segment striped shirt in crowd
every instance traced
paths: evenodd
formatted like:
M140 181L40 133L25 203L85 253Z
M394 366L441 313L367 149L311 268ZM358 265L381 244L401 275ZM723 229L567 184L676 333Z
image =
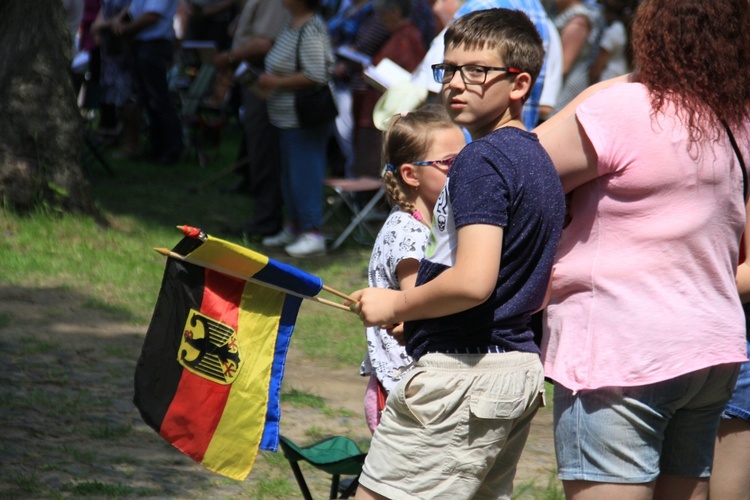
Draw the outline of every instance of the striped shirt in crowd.
M287 76L300 71L311 80L325 85L329 82L333 64L333 60L327 26L321 17L317 15L300 27L292 28L288 22L276 39L273 46L265 58L265 71L281 76ZM276 90L268 98L268 109L270 121L276 126L283 129L298 128L299 124L294 107L294 91Z

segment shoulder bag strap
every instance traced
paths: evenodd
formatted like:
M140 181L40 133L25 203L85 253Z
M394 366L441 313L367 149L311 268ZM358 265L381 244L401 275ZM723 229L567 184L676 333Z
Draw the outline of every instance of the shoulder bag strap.
M743 175L743 194L744 196L743 201L747 201L748 183L748 176L745 168L745 164L735 139L727 123L722 120L722 123L726 130L732 146L736 155L737 155ZM746 330L746 338L749 343L750 341L750 303L743 303L743 311L745 312Z
M302 36L305 29L307 27L311 20L306 21L300 28L299 32L296 46L295 61L295 72L299 72L301 68L300 63L300 48Z
M722 120L722 123L728 135L730 142L735 153L739 161L743 177L743 200L747 200L748 190L748 176L743 158L740 151L735 139L726 121Z

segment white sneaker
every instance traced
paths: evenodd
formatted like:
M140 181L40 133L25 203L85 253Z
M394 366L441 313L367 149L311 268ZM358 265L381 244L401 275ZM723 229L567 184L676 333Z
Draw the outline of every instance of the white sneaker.
M291 244L297 240L297 236L285 228L275 235L266 237L261 242L263 246L268 247L282 247Z
M325 254L326 248L325 239L320 234L308 232L300 235L294 243L285 246L285 251L290 255L294 257L308 257Z

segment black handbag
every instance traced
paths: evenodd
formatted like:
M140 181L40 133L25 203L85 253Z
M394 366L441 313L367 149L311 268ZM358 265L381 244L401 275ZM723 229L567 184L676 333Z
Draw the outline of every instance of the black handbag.
M309 89L300 90L295 93L295 108L300 125L303 128L313 127L336 118L338 111L332 94L329 85L325 84Z
M329 84L322 84L315 87L301 90L295 92L295 108L301 128L311 128L326 122L333 121L338 114L338 111ZM299 56L299 50L303 27L298 38L296 50L296 70L300 71Z

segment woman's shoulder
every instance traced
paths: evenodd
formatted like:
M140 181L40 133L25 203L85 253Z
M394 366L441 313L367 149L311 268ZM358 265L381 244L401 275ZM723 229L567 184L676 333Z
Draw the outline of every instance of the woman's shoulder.
M619 130L644 127L650 118L651 101L649 95L648 90L643 84L634 82L621 82L600 90L576 107L576 114L578 121L585 125L597 123L601 125L610 124L616 124Z
M577 109L591 105L617 107L629 103L634 107L638 107L643 102L650 102L648 88L640 82L631 82L619 81L597 91L580 104Z

